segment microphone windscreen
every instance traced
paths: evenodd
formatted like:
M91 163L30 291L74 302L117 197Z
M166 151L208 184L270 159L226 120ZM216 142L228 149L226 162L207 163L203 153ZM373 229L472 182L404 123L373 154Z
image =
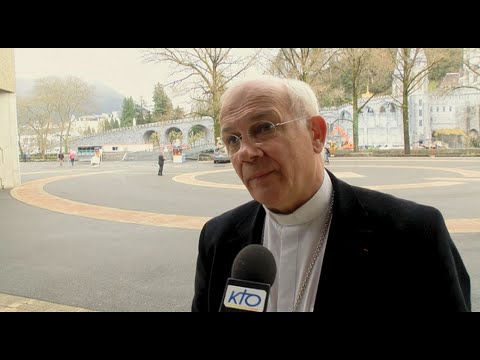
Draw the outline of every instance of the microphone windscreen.
M264 246L256 244L251 244L242 249L237 255L232 266L232 278L272 285L275 279L277 269L275 260L272 253Z

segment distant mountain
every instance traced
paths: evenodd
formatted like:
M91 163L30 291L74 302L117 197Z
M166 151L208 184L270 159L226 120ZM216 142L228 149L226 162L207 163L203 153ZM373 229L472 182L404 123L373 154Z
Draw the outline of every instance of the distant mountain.
M91 84L94 88L94 103L90 112L84 115L107 113L111 113L113 111L121 111L124 97L119 92L104 84L99 82ZM35 80L36 79L18 78L16 80L16 92L18 96L30 96Z
M93 83L95 95L95 104L97 111L93 111L96 113L110 113L113 111L121 111L123 103L124 96L115 90L101 83Z

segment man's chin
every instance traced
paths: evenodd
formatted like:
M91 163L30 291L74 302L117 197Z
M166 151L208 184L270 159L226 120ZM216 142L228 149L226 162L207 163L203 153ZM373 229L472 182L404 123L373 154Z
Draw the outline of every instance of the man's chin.
M250 193L254 200L255 200L270 209L270 208L274 208L278 205L279 197L277 193L274 194L272 191L257 191L259 190L251 192Z

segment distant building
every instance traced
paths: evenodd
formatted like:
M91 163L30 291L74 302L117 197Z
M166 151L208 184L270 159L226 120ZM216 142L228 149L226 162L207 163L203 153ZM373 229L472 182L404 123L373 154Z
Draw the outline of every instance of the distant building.
M119 121L119 112L113 112L111 113L105 113L98 115L87 115L76 118L73 115L69 135L70 141L77 138L94 135L103 131L102 124L105 121ZM22 150L31 153L37 153L41 152L38 140L38 136L30 126L25 125L23 126L19 126L19 146L21 146ZM61 139L60 138L61 132L55 123L50 123L49 128L49 132L47 136L46 153L55 153L59 152ZM62 137L66 136L65 129Z
M439 86L439 89L453 89L459 86L460 73L447 73L441 82Z
M409 96L409 120L410 144L413 146L421 141L431 141L433 131L441 129L461 129L465 134L478 133L480 126L480 80L478 75L465 65L462 71L463 75L458 73L447 73L436 92L430 93L428 89L428 81L426 77ZM394 79L392 86L392 96L381 96L373 97L359 115L359 146L396 147L403 147L403 118L401 109L398 104L402 103L402 84ZM341 126L349 138L353 138L353 131L352 118L353 110L352 105L344 105L338 107L324 108L320 110L330 127L330 131L337 127ZM464 49L464 62L477 68L480 64L480 49ZM414 68L416 72L421 71L426 65L426 57L422 54L418 58ZM345 137L332 132L330 140L336 142L340 147ZM457 86L470 86L473 88L461 88L454 90ZM359 101L360 106L367 100L363 97ZM402 68L394 70L399 75Z

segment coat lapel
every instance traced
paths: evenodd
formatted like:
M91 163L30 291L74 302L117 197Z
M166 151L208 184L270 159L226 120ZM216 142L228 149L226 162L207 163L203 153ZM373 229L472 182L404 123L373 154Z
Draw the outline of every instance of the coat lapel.
M369 245L372 239L372 232L367 213L355 195L351 186L335 177L329 172L335 194L332 221L327 242L315 304L314 311L327 311L333 308L343 308L350 305L348 300L352 297L352 291L361 291L362 281L364 274L365 265L369 257Z
M216 275L211 278L211 288L215 293L211 298L213 302L210 306L210 311L218 311L222 299L225 286L227 280L231 275L231 268L236 255L246 246L252 244L260 244L262 241L262 234L265 215L265 210L258 202L252 201L250 206L245 207L244 212L237 215L239 219L235 226L224 241L220 242L215 250L214 268L213 273ZM221 261L216 261L215 259L221 259Z

